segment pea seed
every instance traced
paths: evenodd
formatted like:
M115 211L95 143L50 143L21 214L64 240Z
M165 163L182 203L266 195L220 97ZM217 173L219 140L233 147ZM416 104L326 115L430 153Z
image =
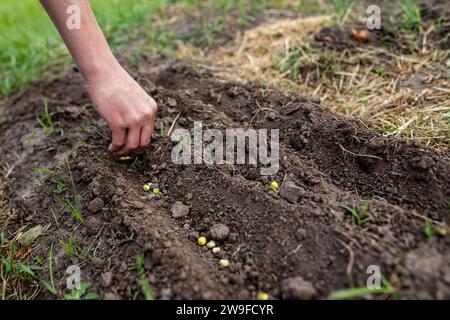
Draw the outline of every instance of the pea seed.
M259 292L257 296L257 299L260 300L267 300L269 299L269 295L268 294L263 292Z
M228 268L230 265L230 261L227 259L222 259L219 261L219 265L223 268Z
M220 247L214 247L213 249L212 247L212 252L213 254L217 254L221 251Z
M279 185L277 181L273 181L271 184L271 186L274 190L278 190L279 189Z
M205 246L207 242L207 241L206 237L201 236L200 238L199 236L197 243L198 241L198 245L203 246Z
M213 249L216 245L214 241L212 240L208 242L207 245L208 249Z

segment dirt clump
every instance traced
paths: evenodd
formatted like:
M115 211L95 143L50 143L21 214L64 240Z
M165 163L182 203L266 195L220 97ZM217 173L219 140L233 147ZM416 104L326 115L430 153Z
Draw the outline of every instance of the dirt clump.
M214 225L213 225L209 231L209 233L212 239L217 240L224 240L229 236L230 232L229 227L223 224L219 223Z
M281 282L281 288L280 288L282 299L290 299L299 300L310 299L314 298L317 294L317 292L313 285L310 282L306 281L301 277L296 277L292 278L286 279Z
M190 208L179 201L176 201L173 205L171 209L173 219L174 218L179 218L185 216L190 213L189 212Z

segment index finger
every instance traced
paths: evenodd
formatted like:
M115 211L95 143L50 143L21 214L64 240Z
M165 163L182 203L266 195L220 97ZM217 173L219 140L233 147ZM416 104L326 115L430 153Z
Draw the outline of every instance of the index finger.
M126 129L117 129L112 131L112 142L109 147L109 151L113 153L117 152L123 148L124 145L125 147L126 141Z

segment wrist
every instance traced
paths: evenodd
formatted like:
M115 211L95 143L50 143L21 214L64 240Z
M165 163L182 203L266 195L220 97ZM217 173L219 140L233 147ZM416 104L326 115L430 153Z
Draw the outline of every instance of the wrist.
M86 84L93 84L110 80L116 78L118 74L122 73L124 70L114 56L111 53L111 56L105 58L100 57L97 59L93 59L89 61L90 62L79 67L82 74Z

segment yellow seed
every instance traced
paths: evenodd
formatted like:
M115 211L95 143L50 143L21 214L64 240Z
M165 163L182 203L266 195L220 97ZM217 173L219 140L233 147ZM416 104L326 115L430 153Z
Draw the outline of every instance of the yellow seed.
M203 246L205 246L207 242L207 241L206 237L202 236L198 238L198 245Z
M154 194L156 194L160 193L160 189L158 188L154 188L153 191Z
M279 186L277 182L275 181L273 181L270 185L274 190L278 190L279 188Z
M214 247L213 249L212 247L212 252L213 254L217 254L221 251L220 247Z
M121 161L126 161L131 159L131 157L127 156L122 156L118 159Z
M260 300L267 300L269 299L269 295L268 294L263 292L259 292L257 296L257 299Z
M208 242L207 245L208 249L213 249L216 245L214 241L212 240Z
M230 263L228 259L222 259L219 261L219 265L223 268L226 268L230 266Z
M449 230L443 227L435 227L434 230L438 235L442 236L446 236L449 232Z
M146 193L147 192L150 190L150 186L148 184L144 184L143 189Z

